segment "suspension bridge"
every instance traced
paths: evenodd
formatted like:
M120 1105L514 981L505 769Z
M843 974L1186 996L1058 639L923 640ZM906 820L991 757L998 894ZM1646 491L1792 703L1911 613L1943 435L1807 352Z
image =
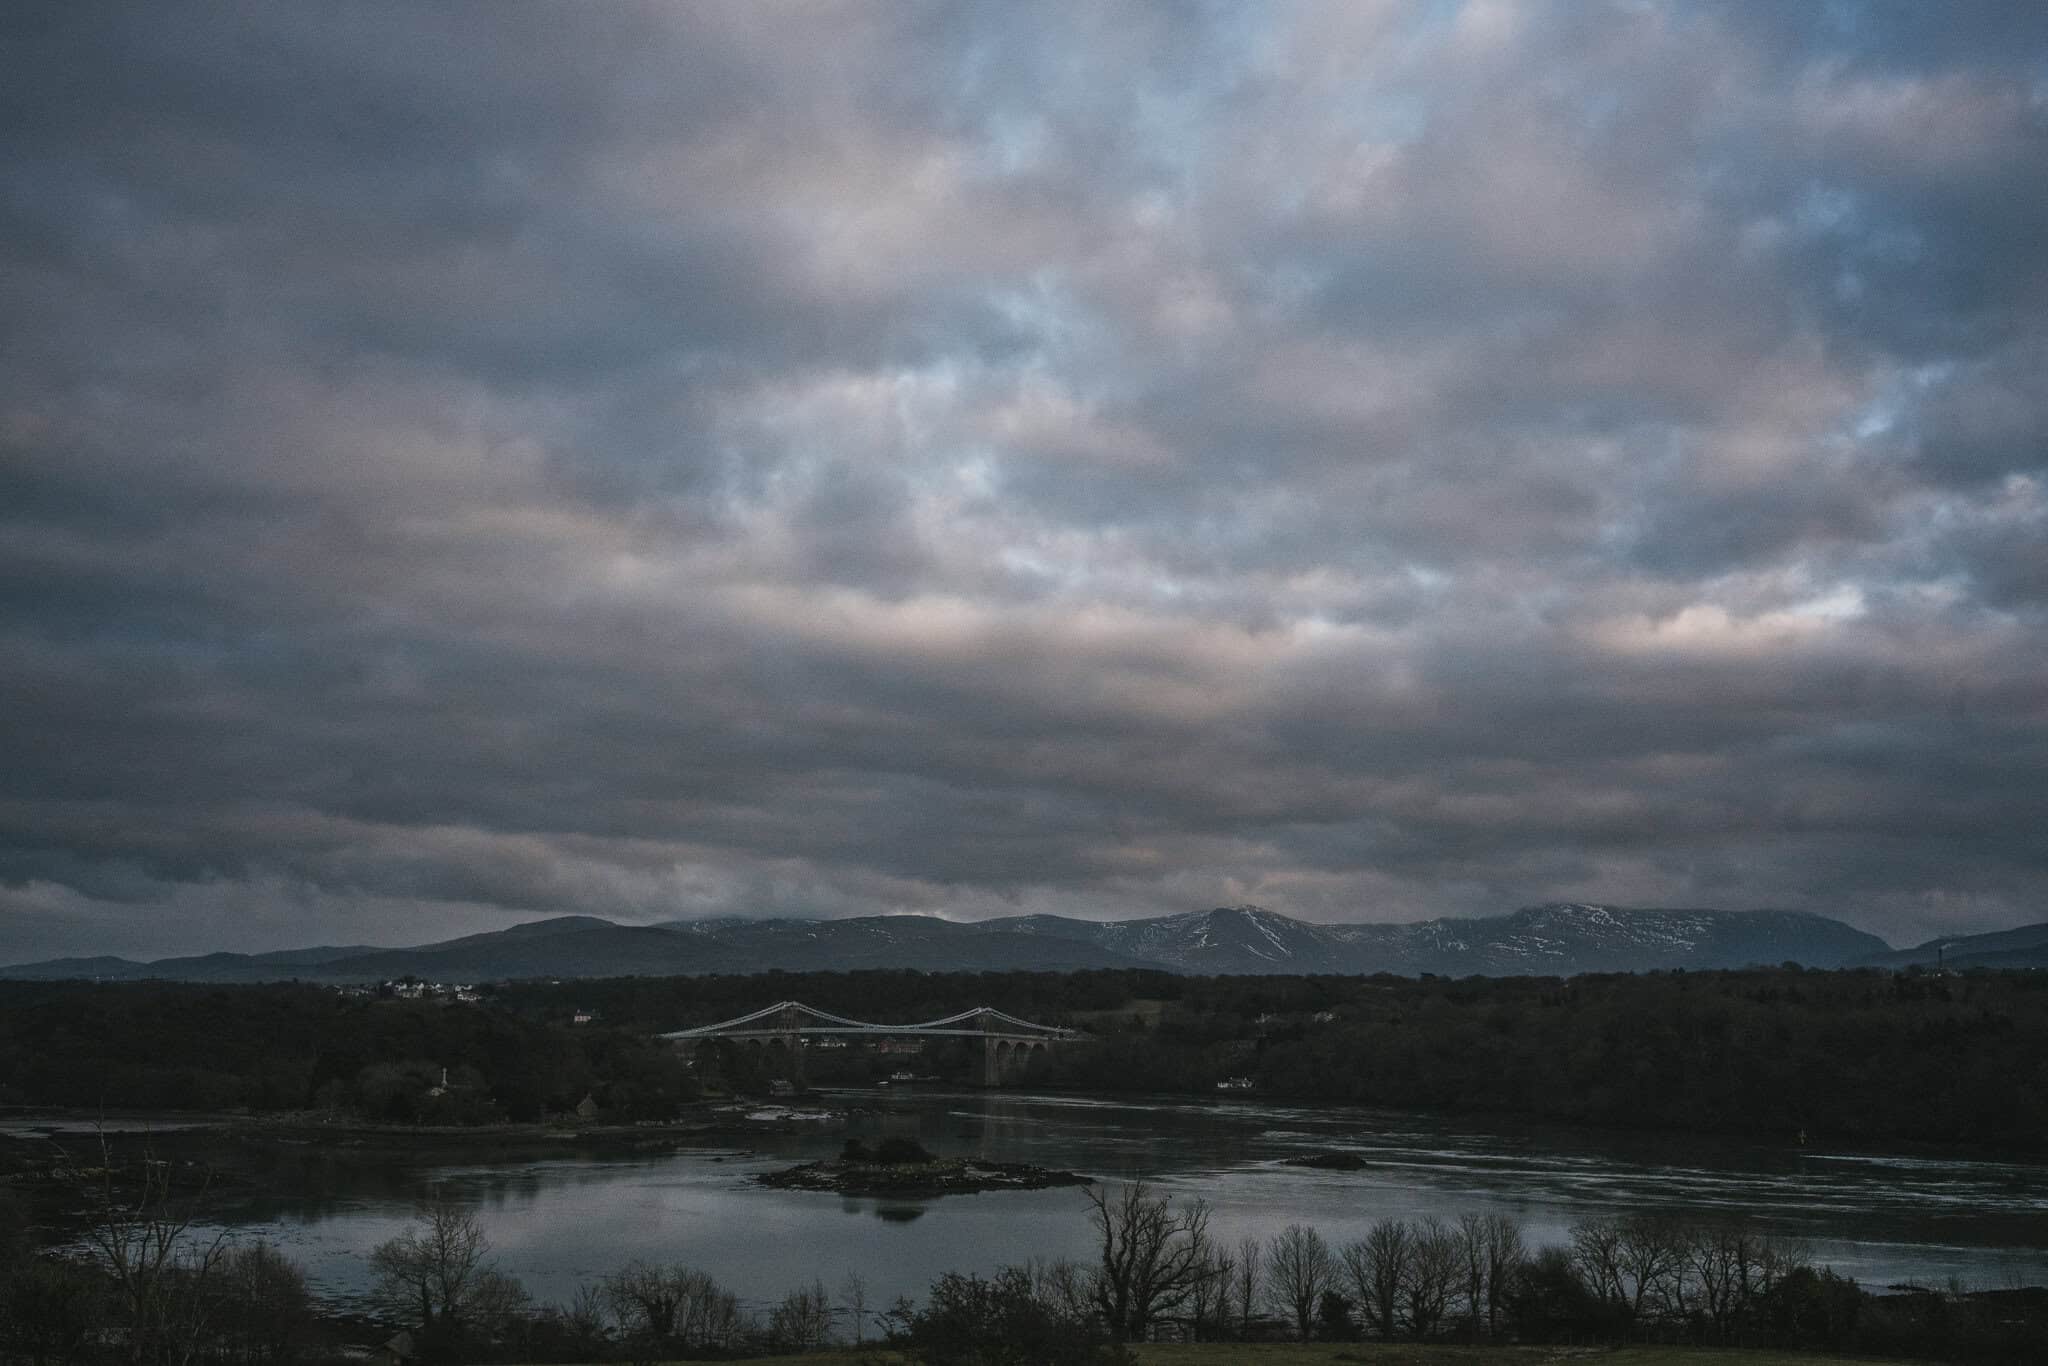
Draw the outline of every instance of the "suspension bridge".
M898 1025L852 1020L791 999L730 1020L664 1034L660 1037L690 1051L707 1042L727 1039L737 1044L788 1050L787 1062L800 1079L805 1040L816 1036L874 1040L894 1038L978 1038L982 1040L981 1084L995 1088L1016 1079L1031 1062L1055 1046L1081 1042L1087 1037L1076 1030L1029 1021L985 1005L933 1020Z

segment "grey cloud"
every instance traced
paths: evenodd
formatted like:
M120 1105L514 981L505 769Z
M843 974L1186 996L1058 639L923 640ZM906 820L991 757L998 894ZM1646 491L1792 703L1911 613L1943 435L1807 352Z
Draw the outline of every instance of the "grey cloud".
M1963 6L1933 32L1920 6L1591 6L1542 11L1476 4L1362 9L638 6L455 13L30 8L9 16L0 99L11 151L0 174L0 710L0 948L254 945L484 926L507 914L1153 912L1242 899L1331 918L1486 911L1551 896L1818 908L1900 937L2039 918L2043 650L2044 218L2034 18Z

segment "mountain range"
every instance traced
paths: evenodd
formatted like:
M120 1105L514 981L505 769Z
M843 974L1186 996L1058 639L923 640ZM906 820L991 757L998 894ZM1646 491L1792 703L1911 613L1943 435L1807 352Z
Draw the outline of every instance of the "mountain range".
M1092 968L1149 968L1195 974L1275 973L1509 975L1723 968L1792 961L1811 967L1932 965L1939 952L1949 966L2048 967L2048 925L1939 940L1904 951L1838 920L1806 912L1637 909L1556 902L1497 916L1406 923L1312 924L1251 905L1113 922L1034 914L963 923L912 914L827 920L720 918L635 926L587 916L559 917L415 947L331 946L255 954L220 953L142 962L113 957L68 958L0 968L0 979L364 982L405 977L456 983L538 977L652 976L886 968L932 971L1062 971Z

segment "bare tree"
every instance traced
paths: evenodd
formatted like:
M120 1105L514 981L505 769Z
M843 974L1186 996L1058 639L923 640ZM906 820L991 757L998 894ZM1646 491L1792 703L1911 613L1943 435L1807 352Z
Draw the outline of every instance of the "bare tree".
M1744 1269L1753 1264L1752 1237L1745 1225L1738 1222L1718 1222L1699 1225L1692 1230L1685 1251L1688 1284L1696 1290L1687 1309L1699 1312L1713 1327L1716 1341L1726 1344L1733 1321L1744 1305Z
M471 1331L491 1333L526 1305L527 1295L517 1281L498 1270L489 1259L490 1242L473 1214L439 1195L420 1207L415 1225L372 1250L370 1261L377 1278L371 1294L375 1303L395 1317L416 1324L424 1335L455 1337Z
M226 1253L225 1233L197 1234L193 1227L199 1192L186 1201L173 1201L171 1165L144 1151L134 1184L119 1183L110 1143L101 1133L99 1179L84 1239L91 1257L111 1282L117 1317L131 1361L180 1366L197 1355L209 1333L216 1304L212 1283Z
M1234 1262L1213 1246L1207 1253L1208 1264L1197 1281L1189 1303L1189 1324L1191 1336L1198 1341L1227 1336L1231 1317Z
M849 1269L839 1288L840 1297L852 1324L855 1346L863 1345L869 1311L869 1287L867 1281L856 1271Z
M1526 1258L1522 1225L1511 1216L1496 1214L1487 1217L1485 1230L1486 1284L1485 1330L1489 1337L1497 1335L1499 1328L1499 1314L1518 1269Z
M1252 1332L1262 1285L1264 1245L1257 1237L1248 1235L1239 1241L1231 1280L1239 1314L1240 1337L1249 1338Z
M661 1267L637 1260L604 1278L599 1287L611 1312L624 1331L649 1338L658 1344L666 1344L676 1336L679 1316L692 1295L691 1280L695 1274L682 1267Z
M1308 1341L1321 1295L1332 1288L1335 1265L1327 1245L1315 1228L1296 1223L1289 1226L1270 1240L1266 1252L1268 1301L1279 1311L1293 1318L1299 1339Z
M568 1306L562 1312L562 1321L572 1335L585 1343L601 1342L610 1327L614 1317L603 1284L584 1284L579 1286Z
M707 1349L729 1349L738 1344L748 1331L748 1318L741 1310L735 1295L719 1287L706 1276L706 1293L692 1303L686 1319L683 1336L687 1343Z
M830 1299L821 1279L815 1279L810 1286L796 1288L788 1293L770 1314L769 1333L772 1340L781 1347L800 1352L824 1347L830 1340Z
M601 1280L599 1290L634 1361L652 1360L664 1354L676 1342L688 1306L696 1290L696 1273L682 1266L661 1267L637 1259Z
M1115 1341L1143 1341L1155 1319L1182 1306L1191 1298L1201 1280L1212 1272L1207 1231L1209 1211L1205 1202L1195 1199L1176 1212L1170 1196L1154 1196L1146 1183L1136 1180L1124 1183L1113 1196L1097 1185L1086 1192L1100 1253L1093 1286L1093 1302Z
M1631 1321L1643 1321L1646 1309L1660 1309L1676 1315L1683 1305L1687 1247L1690 1240L1686 1226L1670 1216L1646 1213L1632 1216L1621 1222L1619 1252L1621 1266L1632 1292L1629 1308Z
M637 1261L604 1278L599 1287L634 1361L654 1360L680 1349L694 1349L719 1345L727 1331L727 1295L707 1273L679 1264L663 1266Z
M1458 1235L1438 1218L1430 1215L1415 1224L1403 1293L1410 1332L1418 1339L1433 1335L1441 1324L1462 1270Z
M1467 1332L1475 1337L1480 1330L1486 1305L1488 1283L1488 1220L1486 1215L1468 1212L1460 1215L1455 1230L1459 1253Z
M1632 1297L1626 1278L1621 1250L1622 1234L1619 1222L1612 1220L1589 1220L1573 1225L1570 1231L1570 1256L1573 1267L1582 1282L1597 1300L1619 1313L1625 1313Z
M1810 1266L1814 1254L1807 1240L1780 1236L1760 1236L1754 1241L1751 1263L1744 1273L1749 1297L1754 1298L1772 1294L1787 1275Z
M1682 1301L1686 1238L1683 1227L1667 1217L1639 1215L1619 1220L1595 1220L1572 1226L1571 1258L1583 1281L1614 1314L1632 1324L1642 1321L1646 1306L1674 1306Z
M1036 1301L1052 1308L1067 1320L1076 1321L1094 1314L1094 1279L1089 1270L1073 1260L1065 1258L1035 1258L1025 1268L1030 1278L1031 1294Z
M1414 1236L1406 1222L1397 1218L1382 1218L1369 1229L1366 1237L1347 1245L1342 1251L1342 1266L1358 1300L1382 1338L1395 1337Z
M241 1361L261 1366L290 1359L312 1322L311 1300L304 1274L296 1264L268 1244L261 1242L229 1251L223 1259L218 1278L222 1312L221 1335L230 1351Z

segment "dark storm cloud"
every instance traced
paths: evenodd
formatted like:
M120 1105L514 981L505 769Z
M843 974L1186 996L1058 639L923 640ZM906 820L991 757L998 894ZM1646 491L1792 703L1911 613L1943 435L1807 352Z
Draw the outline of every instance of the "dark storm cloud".
M1490 911L1549 897L1816 908L1900 937L2039 919L2044 889L2048 299L2048 59L2036 18L2010 6L1764 6L1469 4L1310 7L692 6L17 9L0 50L0 651L0 949L7 954L420 937L513 914L1149 912L1247 900L1326 919Z

